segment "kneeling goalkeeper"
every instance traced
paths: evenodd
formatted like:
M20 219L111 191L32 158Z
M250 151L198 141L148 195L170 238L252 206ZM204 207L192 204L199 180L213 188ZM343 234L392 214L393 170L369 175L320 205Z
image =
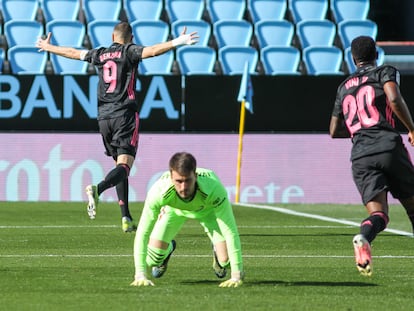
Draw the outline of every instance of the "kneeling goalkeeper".
M155 183L148 192L135 237L134 247L135 279L130 285L135 286L153 286L154 284L147 276L147 267L151 268L153 278L160 278L166 271L168 262L176 246L174 238L188 219L195 219L199 221L213 244L213 268L217 277L222 278L226 276L226 270L230 265L231 271L231 278L221 283L219 287L237 287L241 285L244 274L243 269L240 238L230 202L225 188L213 171L201 168L197 168L195 156L185 152L180 152L173 155L169 162L169 171L165 172Z

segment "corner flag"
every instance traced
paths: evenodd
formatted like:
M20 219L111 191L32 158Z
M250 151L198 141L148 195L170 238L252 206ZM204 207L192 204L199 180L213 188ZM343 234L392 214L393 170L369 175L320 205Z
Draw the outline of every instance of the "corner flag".
M252 84L248 68L249 68L247 60L245 64L238 96L238 102L241 102L240 113L239 137L238 156L237 161L236 184L235 203L239 203L240 193L241 168L242 156L244 127L245 115L245 109L249 110L249 112L253 114L253 102L252 104L253 91Z
M253 113L253 104L252 100L253 94L253 89L250 75L249 70L249 65L247 61L246 60L243 73L239 92L238 97L238 102L243 102L244 99L245 108L251 113Z

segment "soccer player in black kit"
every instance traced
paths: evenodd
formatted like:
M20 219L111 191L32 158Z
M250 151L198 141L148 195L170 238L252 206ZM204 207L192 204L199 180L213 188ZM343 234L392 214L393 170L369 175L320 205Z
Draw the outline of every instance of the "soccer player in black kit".
M408 108L399 88L400 80L400 74L396 68L388 65L376 66L377 55L375 42L371 37L359 36L352 41L351 48L354 61L357 67L356 72L348 77L338 88L335 102L330 123L330 134L332 138L342 138L351 137L353 143L351 155L353 179L358 189L369 216L361 222L360 231L353 239L356 264L358 271L363 275L368 276L372 275L371 244L378 234L386 228L389 220L387 195L388 191L403 205L414 229L414 168L400 134L395 128L396 116L408 131L408 141L414 147L414 124Z
M99 195L106 190L115 186L122 215L122 228L124 232L130 232L136 229L131 216L128 205L128 176L136 155L138 144L138 134L139 126L138 105L135 98L135 88L138 63L143 59L160 55L182 45L191 45L197 42L198 37L196 31L187 35L185 26L180 36L170 41L156 44L152 46L139 46L133 43L132 27L126 22L120 22L114 28L112 35L113 44L111 46L88 50L75 49L70 47L55 46L50 43L51 33L45 38L39 38L36 45L40 51L45 51L65 57L90 62L97 68L99 77L98 90L98 123L107 155L112 157L115 161L116 165L98 185L87 185L86 190L88 198L87 212L90 218L94 220L99 199Z

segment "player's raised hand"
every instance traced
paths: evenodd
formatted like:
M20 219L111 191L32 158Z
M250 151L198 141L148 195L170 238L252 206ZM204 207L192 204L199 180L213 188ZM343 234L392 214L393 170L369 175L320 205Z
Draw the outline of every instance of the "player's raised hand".
M46 38L40 37L38 37L38 39L36 43L36 47L40 48L39 49L38 51L40 52L45 50L46 46L50 44L50 41L52 34L53 33L49 32Z
M173 46L189 45L193 45L197 43L199 38L196 31L186 35L187 27L185 26L179 37L173 40L172 39Z

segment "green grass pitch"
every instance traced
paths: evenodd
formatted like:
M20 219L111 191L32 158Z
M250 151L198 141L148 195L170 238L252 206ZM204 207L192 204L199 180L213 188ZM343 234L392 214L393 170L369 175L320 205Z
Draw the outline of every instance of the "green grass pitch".
M130 310L291 310L414 310L414 240L410 237L389 232L382 232L373 243L373 255L374 275L368 278L359 275L354 265L352 238L358 232L358 228L349 224L292 215L275 211L235 205L234 210L241 237L246 275L245 282L241 288L218 288L220 280L216 278L211 268L212 260L211 246L200 225L194 221L188 221L177 237L177 248L170 262L167 273L161 278L155 280L155 287L138 288L129 286L134 274L132 250L134 234L126 234L121 231L119 210L115 203L100 204L95 221L88 219L84 203L26 203L0 202L0 310L109 310L113 311ZM298 212L325 216L358 223L367 216L362 206L326 205L297 205L274 205ZM410 232L410 225L401 206L391 206L389 228ZM131 208L134 216L138 220L143 203L132 203Z

